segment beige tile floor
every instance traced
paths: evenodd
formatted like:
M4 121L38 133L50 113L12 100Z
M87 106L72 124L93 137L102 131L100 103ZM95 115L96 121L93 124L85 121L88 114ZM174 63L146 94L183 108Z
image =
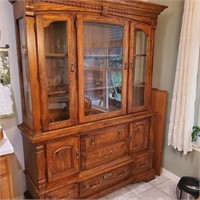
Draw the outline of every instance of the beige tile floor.
M158 176L153 180L149 182L144 182L133 184L131 184L108 195L101 198L98 200L173 200L177 199L176 196L176 187L177 183L171 180L163 175L159 176Z

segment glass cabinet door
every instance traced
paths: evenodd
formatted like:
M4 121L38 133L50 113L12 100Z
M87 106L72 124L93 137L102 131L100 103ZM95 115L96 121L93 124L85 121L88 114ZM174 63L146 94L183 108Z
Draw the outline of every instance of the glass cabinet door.
M78 49L80 50L79 69L79 101L80 105L79 109L80 113L80 121L83 122L106 118L123 114L126 110L125 103L126 87L125 83L127 74L127 51L125 47L127 43L128 24L119 20L110 20L98 18L98 21L88 17L83 18L79 17L78 28L78 37Z
M21 56L20 63L20 73L21 81L20 79L21 87L22 104L23 122L26 124L31 128L33 128L32 109L32 100L31 95L32 97L30 86L30 82L29 69L27 53L27 46L26 31L25 31L27 27L25 25L26 20L27 19L23 18L18 21L19 38L20 52L20 58Z
M73 20L69 17L65 15L63 16L52 16L45 15L37 18L38 44L39 59L40 73L41 91L42 105L42 111L43 129L48 130L68 126L74 124L76 121L76 98L75 94L76 88L75 73L75 60L74 45Z
M130 32L130 69L129 77L128 104L128 113L145 110L149 107L150 102L151 81L152 71L152 57L151 38L151 30L148 26L137 24L136 26L133 22L131 25Z

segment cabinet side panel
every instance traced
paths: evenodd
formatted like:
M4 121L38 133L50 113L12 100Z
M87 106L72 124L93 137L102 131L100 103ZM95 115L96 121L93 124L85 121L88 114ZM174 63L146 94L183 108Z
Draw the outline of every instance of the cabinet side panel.
M156 174L156 175L160 175L162 158L162 151L163 139L163 135L165 119L166 110L167 100L167 93L168 92L155 89L152 90L151 102L151 106L152 110L156 112L156 115L154 127L154 132L155 136L154 145L155 150L154 155L154 166Z
M27 177L25 178L30 179L32 180L29 182L33 182L36 186L38 181L37 175L38 177L38 171L36 161L36 154L35 149L31 143L24 137L23 138L23 143L25 162L26 175ZM28 173L29 176L27 176Z

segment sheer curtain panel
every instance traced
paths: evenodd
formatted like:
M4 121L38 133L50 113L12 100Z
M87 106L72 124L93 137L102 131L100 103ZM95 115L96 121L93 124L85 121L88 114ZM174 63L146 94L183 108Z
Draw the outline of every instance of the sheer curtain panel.
M184 11L182 25L177 63L174 88L172 100L168 137L168 145L172 145L176 149L179 151L183 151L183 154L187 154L188 152L193 150L192 149L191 134L194 123L195 108L196 92L197 85L198 63L199 59L200 37L200 0L185 0Z

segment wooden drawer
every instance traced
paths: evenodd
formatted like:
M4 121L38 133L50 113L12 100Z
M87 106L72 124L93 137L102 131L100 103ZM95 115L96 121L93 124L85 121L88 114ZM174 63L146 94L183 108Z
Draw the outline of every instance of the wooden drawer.
M56 200L65 199L77 199L78 197L78 189L77 184L74 184L67 186L56 190L48 193L48 194L45 195L45 199L50 199L48 200L52 199L54 200L58 199Z
M92 168L110 161L112 161L127 155L128 153L128 148L127 141L125 140L115 144L100 148L81 154L81 169L83 170Z
M127 166L124 166L102 174L91 179L84 181L80 183L80 196L82 197L86 197L89 195L100 192L100 191L112 186L119 184L121 181L126 180L131 176L131 173L132 169L130 165L125 165Z
M133 166L133 172L134 176L136 174L138 174L147 170L151 168L152 168L152 160L153 162L152 158L151 153L147 154L142 156L142 157L135 159Z
M120 125L122 126L117 126L112 128L108 128L103 130L97 131L81 136L81 150L82 152L93 149L97 147L109 144L115 142L123 140L128 137L128 126L126 125Z

